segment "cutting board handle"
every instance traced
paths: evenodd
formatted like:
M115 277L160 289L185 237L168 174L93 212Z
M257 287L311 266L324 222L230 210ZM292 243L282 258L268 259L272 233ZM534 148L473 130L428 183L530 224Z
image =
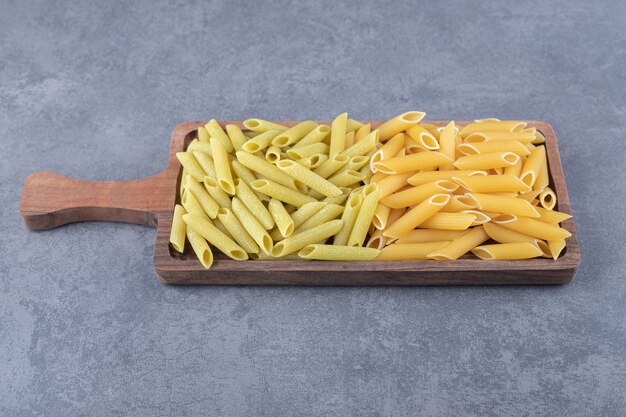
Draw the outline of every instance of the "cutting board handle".
M140 224L155 227L157 220L157 213L172 210L174 199L171 181L164 170L160 174L139 180L116 182L87 182L54 173L42 172L32 174L26 179L21 196L20 211L26 225L30 230L45 230L73 222L88 221L108 221Z

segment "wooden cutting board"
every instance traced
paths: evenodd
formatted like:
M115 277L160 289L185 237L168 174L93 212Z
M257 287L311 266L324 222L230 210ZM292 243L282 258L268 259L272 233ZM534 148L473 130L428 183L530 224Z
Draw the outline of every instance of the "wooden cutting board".
M21 198L20 211L27 227L32 230L43 230L78 221L109 221L141 224L157 228L154 259L156 273L162 283L171 284L286 285L490 285L513 284L560 284L572 280L580 261L580 252L573 218L561 223L573 236L567 240L566 253L556 260L542 258L512 261L486 261L468 257L453 261L397 261L341 262L274 260L262 261L234 261L215 251L215 261L211 269L205 270L190 251L180 255L169 247L169 239L173 208L178 199L181 169L175 154L183 150L196 136L197 128L206 122L187 122L176 126L172 134L168 164L161 173L144 179L120 182L87 182L52 173L43 172L32 174L25 182ZM528 120L528 127L535 127L544 134L550 173L550 186L557 193L558 211L572 214L554 131L550 124ZM243 127L239 121L224 121L222 125L230 123ZM430 122L442 126L448 121ZM277 122L289 126L298 122ZM375 128L381 121L370 121ZM464 125L469 121L459 121L457 125Z

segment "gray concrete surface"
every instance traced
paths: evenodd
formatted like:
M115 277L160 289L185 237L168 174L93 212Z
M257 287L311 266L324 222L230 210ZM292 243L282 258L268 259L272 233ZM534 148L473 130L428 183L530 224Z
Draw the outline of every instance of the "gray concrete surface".
M0 1L0 254L0 416L200 416L622 416L626 415L626 290L624 238L626 179L623 172L626 100L626 3L622 1L442 2L187 2L5 1ZM178 122L214 118L327 119L345 110L356 118L385 118L410 109L424 109L432 119L488 117L541 119L552 123L558 135L584 258L575 282L558 287L332 288L178 288L159 285L152 269L154 230L134 225L83 223L40 233L25 231L17 210L22 183L31 171L54 171L88 180L126 180L154 174L165 165L170 131Z

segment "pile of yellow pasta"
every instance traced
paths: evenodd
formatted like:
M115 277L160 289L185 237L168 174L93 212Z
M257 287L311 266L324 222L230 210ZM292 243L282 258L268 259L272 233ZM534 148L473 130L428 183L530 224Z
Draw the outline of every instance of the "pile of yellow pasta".
M543 257L558 258L570 233L558 225L570 215L554 211L557 196L550 188L544 136L520 121L478 120L459 129L453 121L444 127L421 122L426 113L411 111L397 116L372 130L372 126L349 119L346 113L339 115L330 126L307 120L290 127L259 119L244 120L245 132L232 123L223 127L214 119L198 129L197 137L177 157L183 167L180 190L180 203L174 210L170 241L174 250L183 253L187 240L203 266L209 269L214 259L209 243L231 259L401 260L455 260L470 252L478 258L492 260Z

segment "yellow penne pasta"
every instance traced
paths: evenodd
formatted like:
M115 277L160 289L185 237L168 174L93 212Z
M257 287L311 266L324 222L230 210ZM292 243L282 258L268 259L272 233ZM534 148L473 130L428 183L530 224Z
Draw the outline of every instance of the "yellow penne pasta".
M205 126L205 128L209 134L211 138L217 139L221 144L227 153L232 153L234 149L229 137L216 120L212 118ZM212 156L215 158L215 155ZM212 149L213 151L213 144Z
M365 247L359 247L317 244L312 244L304 247L298 254L302 259L317 260L340 261L367 261L372 260L377 257L380 252L379 250Z
M269 146L266 150L265 155L265 159L270 163L274 164L280 160L281 158L281 150L279 147L275 146Z
M464 195L453 195L448 204L442 208L441 212L460 212L464 210L469 210L477 208L476 201Z
M361 192L351 194L347 201L341 220L343 221L343 226L334 237L333 244L340 245L346 245L350 236L363 201L363 196Z
M282 237L286 237L290 236L293 232L295 228L293 220L280 201L274 198L272 198L268 204L268 208Z
M300 147L290 149L286 152L288 157L294 159L299 159L308 157L317 154L328 154L329 150L329 146L327 144L320 142Z
M219 208L219 204L210 195L204 187L191 176L187 176L185 182L185 188L190 192L191 192L202 208L205 213L211 218L215 218L217 216L217 212Z
M470 143L500 141L516 141L525 143L529 143L535 139L534 133L521 131L517 132L495 131L491 131L487 132L475 132L465 137L464 143Z
M395 243L382 249L378 257L373 260L378 261L391 261L414 260L424 260L431 259L427 256L431 253L440 249L450 243L447 241L436 241L434 242L406 243L401 244Z
M523 167L520 179L529 186L532 187L535 183L542 167L545 163L546 157L545 148L542 144L542 146L538 146L532 150L525 163Z
M198 128L197 133L197 137L199 142L206 143L208 144L209 142L210 136L207 130L202 126Z
M539 195L539 200L542 207L551 211L556 205L557 200L556 195L553 190L546 186Z
M251 188L268 196L279 200L285 203L291 204L297 207L300 207L307 203L315 201L316 199L272 181L263 179L264 180L256 180L250 183Z
M541 167L538 173L537 178L532 188L535 190L542 190L547 187L549 186L549 175L547 163L547 160L544 160L544 162Z
M361 128L364 124L358 121L352 119L348 119L346 123L346 132L351 131L355 131Z
M519 177L525 161L521 158L518 162L511 166L505 167L503 173L505 175L511 175L517 177Z
M475 215L468 213L461 213L439 212L431 216L417 227L425 229L444 230L460 231L468 229L474 222L476 218Z
M347 170L345 171L341 171L329 178L328 177L328 181L338 187L346 187L358 183L364 179L364 175L357 171L351 170Z
M451 161L449 157L439 152L424 151L419 153L400 157L395 157L390 159L377 162L372 165L380 172L388 174L397 174L404 173L426 168L434 168Z
M478 246L470 251L482 260L515 260L535 258L542 255L542 252L536 244L524 242L522 243L515 243L495 244Z
M202 264L204 268L208 269L212 266L213 260L213 255L211 250L207 242L201 235L190 228L186 228L186 235L191 245L193 250L201 264Z
M357 130L355 134L354 143L358 142L364 138L368 136L371 131L371 123L370 125L369 123L364 125Z
M488 172L481 170L450 170L446 171L440 171L420 172L415 174L411 176L407 179L408 184L415 186L419 186L427 183L432 182L439 180L450 180L454 177L479 176L486 176Z
M198 181L202 181L202 180L206 174L190 152L179 152L175 154L177 158L188 174L194 177Z
M469 124L465 126L460 130L459 134L461 137L465 137L473 133L478 132L505 131L512 132L523 130L526 126L526 123L519 121L497 121L490 119L486 119L483 121Z
M521 181L518 177L511 175L491 175L487 176L475 176L453 177L452 179L460 185L469 191L482 193L505 192L526 192L530 191L530 187Z
M541 132L537 131L535 133L535 139L532 143L536 145L545 143L545 137Z
M440 152L450 158L450 162L440 165L439 170L454 170L455 168L453 162L456 158L455 155L456 149L456 127L454 121L452 121L442 130L440 136L439 135Z
M336 117L332 123L331 130L329 156L333 157L332 156L340 153L345 150L345 139L347 120L347 113L343 113Z
M246 182L240 179L234 179L235 183L236 195L265 229L270 230L274 225L274 221L272 216L269 211L262 202L256 195Z
M511 152L497 152L493 153L489 153L465 156L458 159L454 162L454 166L461 170L484 170L494 168L501 168L513 165L519 160L519 156Z
M236 153L237 160L246 167L253 171L258 173L270 180L291 189L299 191L303 191L302 185L299 187L297 182L291 177L272 164L257 156L243 151L240 151Z
M375 152L371 159L371 164L374 164L376 162L389 159L393 157L404 147L405 140L405 136L403 133L399 133L390 139L382 146ZM375 170L372 166L372 171L375 172Z
M197 151L193 151L192 153L195 159L202 169L207 176L215 177L217 174L215 168L214 162L211 156L205 152Z
M475 200L479 208L483 210L507 214L530 217L540 217L536 209L527 201L522 199L499 196L491 194L472 193L468 193L467 196Z
M330 127L326 125L318 125L305 136L300 140L292 146L292 149L317 143L321 142L328 137L331 131Z
M271 253L273 245L273 241L263 226L248 209L239 198L235 197L232 200L232 210L246 230L254 240L263 252L269 255Z
M254 153L262 151L270 146L272 142L282 131L276 130L270 130L246 141L242 146L242 150L250 153Z
M365 247L370 248L381 250L385 247L388 238L382 235L382 230L376 229L370 236L368 240L365 245Z
M379 137L379 130L373 130L369 135L358 142L347 148L340 153L352 157L366 154L376 147Z
M455 239L463 233L463 230L445 230L423 229L415 229L396 241L395 244L420 243L425 243L447 241L451 241Z
M231 201L229 196L219 186L217 180L214 178L206 176L203 182L206 189L210 196L217 202L220 207L231 208Z
M489 212L484 212L479 210L471 209L467 209L469 210L464 210L460 213L465 214L469 214L474 216L475 217L471 224L471 226L475 226L484 224L490 221L491 220L491 216L486 213L491 213ZM499 214L500 213L495 213L494 216Z
M272 251L272 256L284 256L294 252L298 251L308 245L313 244L326 239L336 234L341 228L343 223L342 220L333 220L299 233L294 234L275 244Z
M210 142L213 155L214 164L215 164L216 177L218 184L223 191L230 195L234 195L235 189L227 151L220 140L212 136Z
M553 224L557 224L571 218L572 216L568 214L552 210L547 209L540 207L534 207L540 215L539 220L543 222Z
M547 241L565 239L571 236L571 233L564 229L552 224L542 222L542 221L533 218L511 215L501 215L493 218L493 222L504 227L518 232L527 234Z
M199 216L208 218L207 214L193 194L189 192L187 192L182 195L181 199L181 203L188 214L194 214Z
M553 259L556 260L559 256L565 247L566 243L564 239L560 239L558 240L548 241L548 242L550 253Z
M435 250L428 255L428 258L436 260L455 260L466 254L472 249L487 241L489 237L482 226L478 226L467 230L459 236L447 244Z
M272 145L280 147L283 147L291 145L299 141L316 128L318 124L312 121L303 121L288 129L284 131L277 136L272 140Z
M226 255L235 260L244 260L248 258L247 254L237 243L211 223L210 219L193 214L187 214L182 217L188 227L188 230L191 229L200 235L210 243L216 247Z
M349 131L351 132L347 132L345 136L345 143L344 145L346 150L355 144L355 131Z
M292 213L291 216L294 223L294 230L315 214L325 207L328 203L317 201L313 201L302 206Z
M342 193L338 186L345 186L350 184L340 184L333 183L330 179L328 180L317 174L313 171L307 169L293 161L288 160L285 160L277 162L276 166L286 174L300 181L311 189L316 191L327 197L340 196Z
M307 158L311 163L311 169L314 169L319 167L320 166L329 159L328 155L324 154L315 154L313 155L312 155Z
M192 152L197 151L205 153L211 157L212 157L212 151L210 145L210 136L207 142L201 142L194 140L188 145L186 151L188 152Z
M378 129L380 132L380 140L385 141L418 123L425 117L425 113L416 111L410 111L396 116L380 125Z
M457 146L456 149L464 155L472 155L499 152L511 152L521 156L526 156L531 152L523 144L518 141L491 141L489 142L464 143Z
M170 234L170 243L175 250L180 253L184 252L186 232L186 223L182 220L183 215L187 214L186 210L182 206L177 204L175 206Z
M448 180L439 180L416 187L411 187L405 190L402 190L381 199L382 203L392 208L399 208L412 206L419 203L436 194L441 193L451 193L457 189L458 185Z
M388 206L379 202L376 208L372 222L375 228L381 230L385 228L386 226L389 215L392 209Z
M526 193L520 193L517 197L525 200L531 202L540 194L541 190L533 190Z
M534 237L508 229L507 229L492 222L488 222L483 225L490 238L499 243L516 243L525 242L535 244L541 251L543 257L552 257L552 251L547 243Z
M330 158L312 172L324 178L328 178L329 177L340 169L347 164L350 159L349 155L340 154L336 154L328 157Z
M270 122L266 120L260 119L248 119L243 122L244 127L250 130L257 132L265 132L271 130L278 130L283 131L289 128L286 126Z
M421 147L427 150L435 150L439 149L439 144L437 140L432 133L418 124L412 126L406 130L407 135L413 140Z
M217 217L233 239L248 253L258 253L260 249L257 243L242 224L237 216L229 209L221 207L218 212Z
M328 204L296 228L295 233L299 233L305 230L307 230L319 225L335 219L341 215L344 211L344 207L339 205L333 204Z
M407 179L413 175L412 171L407 173L391 175L385 177L375 182L373 176L371 183L376 183L378 186L379 194L379 198L383 198L394 193L402 188L407 185Z
M347 246L362 246L365 240L369 228L371 224L379 199L377 184L369 184L362 189L363 201L357 215L352 229L347 242Z
M451 197L450 194L436 194L422 202L406 213L383 232L384 235L389 237L400 238L404 236L414 229L430 217L439 211L448 203Z
M238 151L242 150L243 145L248 139L243 133L241 129L237 126L232 124L227 124L225 127L228 136L233 146L234 151Z

